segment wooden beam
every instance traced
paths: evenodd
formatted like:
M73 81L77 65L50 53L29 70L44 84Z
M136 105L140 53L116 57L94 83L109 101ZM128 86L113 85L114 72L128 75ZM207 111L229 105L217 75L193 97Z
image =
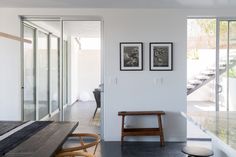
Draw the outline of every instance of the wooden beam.
M5 33L1 32L0 33L0 37L2 37L14 40L22 42L21 41L28 43L30 43L31 45L32 41L31 40L25 39L24 39L20 37Z

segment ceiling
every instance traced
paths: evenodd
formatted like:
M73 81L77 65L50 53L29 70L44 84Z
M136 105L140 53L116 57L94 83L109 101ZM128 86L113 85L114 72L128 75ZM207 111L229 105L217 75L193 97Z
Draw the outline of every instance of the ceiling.
M212 8L235 8L236 6L236 0L0 0L0 7L9 7L30 8L178 8Z

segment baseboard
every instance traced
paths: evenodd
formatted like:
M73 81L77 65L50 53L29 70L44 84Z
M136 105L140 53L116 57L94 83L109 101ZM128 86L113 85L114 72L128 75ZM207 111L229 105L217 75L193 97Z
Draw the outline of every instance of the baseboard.
M187 141L212 141L212 139L210 138L187 138Z
M72 103L71 103L70 107L71 106L78 102L80 100L78 99Z

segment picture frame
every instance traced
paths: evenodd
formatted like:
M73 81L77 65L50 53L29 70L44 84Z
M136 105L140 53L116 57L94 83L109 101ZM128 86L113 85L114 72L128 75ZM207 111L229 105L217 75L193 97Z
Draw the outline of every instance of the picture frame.
M173 43L171 42L151 42L149 45L149 50L150 54L149 57L150 71L172 71L173 69Z
M143 43L141 42L121 42L120 45L120 70L123 71L142 71L143 69Z

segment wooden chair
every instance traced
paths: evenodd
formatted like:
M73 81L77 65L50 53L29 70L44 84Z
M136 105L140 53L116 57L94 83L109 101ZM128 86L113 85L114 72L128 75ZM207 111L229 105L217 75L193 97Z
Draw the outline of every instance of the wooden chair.
M84 152L63 152L65 153L60 153L55 156L58 157L74 157L78 156L89 157L94 157L94 155L90 153Z
M90 157L94 157L94 156L96 152L97 147L100 142L100 138L97 134L85 133L74 133L69 136L70 137L75 137L79 139L80 141L80 145L78 146L63 148L57 153L56 157L70 157L79 156ZM94 149L93 153L89 153L87 149L94 147ZM85 142L84 139L90 139L93 141L91 142Z

